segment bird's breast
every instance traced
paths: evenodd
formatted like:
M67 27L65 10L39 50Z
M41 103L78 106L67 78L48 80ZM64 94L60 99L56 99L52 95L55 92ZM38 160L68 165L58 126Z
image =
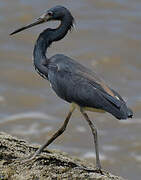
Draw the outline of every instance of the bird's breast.
M70 98L71 100L70 94L71 96L71 90L72 92L71 88L73 88L73 84L72 84L70 75L68 75L68 73L64 71L60 71L59 69L57 70L49 70L48 77L50 83L52 88L59 97L69 102L71 102L71 101Z

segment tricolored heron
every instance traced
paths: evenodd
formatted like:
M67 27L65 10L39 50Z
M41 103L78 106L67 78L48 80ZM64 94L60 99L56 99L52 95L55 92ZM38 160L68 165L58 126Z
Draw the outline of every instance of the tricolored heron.
M123 119L132 118L133 114L132 110L127 107L125 102L119 94L111 88L100 78L96 74L96 73L80 64L76 61L62 54L57 54L48 59L46 56L46 50L53 42L61 40L68 32L73 27L74 19L69 10L62 6L55 6L47 11L34 22L19 29L10 34L12 35L26 29L31 27L45 22L54 20L61 21L60 26L55 29L46 28L39 36L37 40L35 45L33 54L34 60L34 64L35 68L39 74L50 82L52 88L56 93L59 97L72 104L69 112L62 126L46 143L41 146L31 159L35 158L39 154L43 151L43 149L53 142L54 140L64 132L66 128L70 118L75 108L78 108L91 128L94 140L96 156L96 166L97 170L101 171L101 165L99 157L99 150L98 145L97 130L94 124L89 118L86 112L88 110L92 111L99 110L111 113L115 117L118 119Z

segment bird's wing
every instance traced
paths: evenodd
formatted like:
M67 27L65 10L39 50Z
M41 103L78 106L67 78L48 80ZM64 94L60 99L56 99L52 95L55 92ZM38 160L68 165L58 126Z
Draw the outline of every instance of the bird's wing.
M67 89L68 85L70 88L71 81L73 81L72 83L74 87L74 91L72 91L80 96L81 96L78 91L82 91L81 93L84 93L82 99L87 99L88 95L85 91L86 91L86 89L92 93L94 93L103 97L112 103L117 107L120 107L121 105L122 99L117 93L107 86L105 82L100 78L99 77L95 72L88 68L80 64L76 61L66 56L62 55L54 55L56 56L52 57L52 63L58 66L58 73L60 73L55 77L59 78L59 74L64 74L61 77L58 82L60 82L62 81L63 86L67 86L66 89ZM89 93L89 96L92 96L90 94L90 92ZM70 94L70 92L66 93L69 94ZM63 81L67 81L66 83ZM64 75L64 78L61 78L63 77ZM67 80L69 79L70 77L70 80Z
M123 102L122 98L114 91L109 88L109 87L102 83L98 81L95 81L95 79L91 78L92 77L87 74L82 73L84 74L79 73L79 74L72 75L74 79L74 75L75 76L77 77L77 81L75 81L75 87L74 89L75 95L79 96L79 99L82 101L86 101L84 102L90 101L88 102L92 101L92 104L95 103L94 100L97 101L97 105L99 100L99 105L101 105L101 100L103 101L104 99L109 102L111 103L118 108L120 108Z
M122 101L123 101L123 100L119 94L108 86L104 81L103 79L102 79L93 71L92 70L80 65L79 63L77 69L76 67L75 73L81 77L84 77L82 78L87 79L88 83L89 83L102 93L104 93L102 94L110 100L116 102L114 103L118 105L119 103L117 102Z
M108 94L113 97L115 97L115 95L111 89L107 86L103 79L102 79L93 71L84 67L83 68L77 69L77 72L75 72L81 76L83 76L83 78L85 78L95 86L96 84L100 90L107 93Z

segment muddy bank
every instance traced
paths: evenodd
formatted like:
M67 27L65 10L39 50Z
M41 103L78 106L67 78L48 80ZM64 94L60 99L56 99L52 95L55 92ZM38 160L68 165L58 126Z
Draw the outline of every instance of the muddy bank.
M105 171L103 175L93 172L93 170L92 165L91 165L86 162L73 157L68 156L66 153L58 151L53 150L51 151L45 151L40 155L33 161L24 163L22 159L26 159L32 154L36 151L39 146L29 144L25 141L12 136L1 132L0 135L0 180L42 180L46 179L49 180L53 179L55 180L70 179L68 180L75 179L80 179L84 180L88 179L101 180L124 180L123 178L115 176Z

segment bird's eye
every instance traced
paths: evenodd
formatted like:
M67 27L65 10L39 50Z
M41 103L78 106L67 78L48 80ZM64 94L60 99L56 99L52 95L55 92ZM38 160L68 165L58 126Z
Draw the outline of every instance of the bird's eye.
M48 13L49 16L52 16L53 14L52 10L51 12L50 10Z

